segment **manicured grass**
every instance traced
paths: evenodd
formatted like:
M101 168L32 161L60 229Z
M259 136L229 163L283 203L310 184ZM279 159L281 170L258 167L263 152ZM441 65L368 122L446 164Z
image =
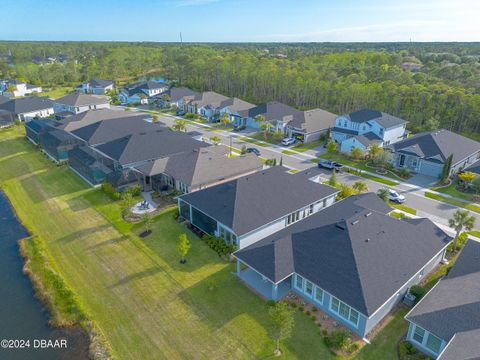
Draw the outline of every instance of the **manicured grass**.
M455 206L460 207L476 212L480 213L480 205L473 204L469 204L458 200L449 198L430 192L426 191L425 194L426 197L430 198L450 204Z
M480 231L476 230L472 230L474 231L470 231L469 234L476 237L480 238Z
M406 216L403 213L394 211L390 213L391 216L399 219L402 219Z
M264 147L268 147L269 145L248 137L245 137L241 136L243 137L238 137L239 140L246 142L251 143L258 146Z
M249 136L257 140L263 141L274 145L278 145L280 143L281 139L275 138L271 133L267 133L267 135L266 139L263 132L259 132L257 133Z
M222 260L183 225L175 222L169 212L155 219L152 235L141 240L137 235L141 230L141 226L122 223L118 203L113 203L99 190L88 188L83 181L66 167L57 167L40 154L37 149L23 138L22 130L16 127L0 133L0 184L11 200L20 218L29 229L44 240L45 252L57 264L56 269L68 287L73 290L80 306L95 323L110 345L114 356L119 359L179 358L232 358L253 359L271 357L275 346L269 336L268 309L264 302L238 281L234 275L235 265ZM296 313L294 336L281 345L286 359L334 358L323 343L319 330L309 318ZM192 245L187 264L180 265L175 245L180 233L187 233ZM212 291L207 288L213 283L217 289Z
M415 215L417 214L417 210L414 209L405 205L392 202L389 202L389 204L390 206L403 211L410 214Z
M456 182L452 182L452 184L446 187L436 187L431 189L435 191L442 193L468 201L474 202L472 199L472 194L465 193L461 191L459 191L456 187Z
M59 88L49 89L37 95L42 96L47 96L53 99L57 99L66 95L74 91L74 87L57 87Z
M382 183L389 186L393 186L398 185L398 182L382 178L362 172L363 173L355 174L360 176L377 182Z
M282 153L288 155L294 155L295 153L295 152L288 150L283 150Z
M323 140L318 140L307 143L300 143L292 148L298 152L304 152L323 145L326 142Z

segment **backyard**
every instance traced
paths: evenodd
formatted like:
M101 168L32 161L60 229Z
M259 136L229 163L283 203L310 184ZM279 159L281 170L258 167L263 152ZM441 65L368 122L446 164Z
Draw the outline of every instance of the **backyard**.
M113 202L100 191L89 188L85 183L65 166L56 166L23 137L23 128L16 127L0 132L0 185L9 197L23 223L44 241L46 250L64 280L75 293L75 297L90 319L94 321L107 340L114 356L119 359L158 358L270 358L275 347L268 334L268 306L238 281L234 275L235 264L223 261L195 235L174 220L171 211L160 215L154 219L152 235L142 239L137 235L143 230L140 226L126 223L121 219L119 202ZM293 337L282 344L285 359L335 358L323 343L320 329L308 317L297 312L295 316L295 329ZM405 334L406 324L400 311L394 319L359 355L362 359L395 359L397 341ZM192 245L187 264L181 266L176 249L178 235L186 232Z

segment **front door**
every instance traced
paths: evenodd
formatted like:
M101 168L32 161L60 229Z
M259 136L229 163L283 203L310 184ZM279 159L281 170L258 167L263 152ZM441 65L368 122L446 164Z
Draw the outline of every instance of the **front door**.
M400 155L399 166L402 167L405 165L405 155Z

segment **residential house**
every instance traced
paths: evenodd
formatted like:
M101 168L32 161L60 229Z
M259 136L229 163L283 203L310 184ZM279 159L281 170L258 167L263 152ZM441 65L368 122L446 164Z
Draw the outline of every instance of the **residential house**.
M158 192L170 188L185 193L193 192L244 176L251 174L262 169L263 165L256 155L252 153L231 158L227 147L221 145L190 150L159 159L136 167L136 170L141 174L143 179L142 184L145 191L154 190Z
M114 140L98 145L94 149L99 156L95 157L97 162L101 156L108 161L108 165L113 172L105 179L117 187L121 187L133 183L138 183L141 179L136 168L147 163L176 154L206 147L211 145L194 139L185 133L179 132L174 132L163 126L159 126L153 130L136 132ZM150 124L154 126L159 124Z
M9 127L13 125L14 125L15 121L13 114L8 111L0 109L0 129L3 128Z
M186 105L196 97L199 96L199 93L185 87L172 87L164 94L169 96L167 97L162 95L159 99L159 106L163 108L168 108L174 106L178 108L186 111Z
M8 112L15 118L19 120L27 122L35 118L42 118L50 116L54 113L54 110L52 102L48 97L32 96L27 97L9 100L0 104L0 110L4 110Z
M443 258L447 247L452 239L428 219L410 219L400 220L389 215L391 209L374 192L349 197L282 230L274 233L234 253L237 260L237 276L267 299L279 300L292 290L361 337L366 337L399 303L412 285L416 284L435 268Z
M0 83L0 95L3 95L7 97L22 97L30 94L42 92L42 87L40 86L30 84L22 81L16 80L2 80Z
M286 123L285 132L286 137L296 138L305 143L311 142L319 139L323 135L327 135L329 130L335 126L337 115L321 109L311 109L313 110L303 111L303 116L293 116L291 120Z
M416 305L405 317L409 324L407 340L427 355L442 360L468 360L480 358L480 242L469 240L451 269L446 276L439 281Z
M406 137L406 121L397 117L375 110L367 109L363 109L351 113L339 116L336 120L335 126L331 132L331 137L340 144L340 152L348 153L354 148L360 148L366 152L372 144L377 144L381 146L387 146L400 141Z
M445 163L451 154L453 157L449 175L454 174L472 165L480 159L480 143L460 135L444 129L420 133L392 145L390 149L394 152L393 165L398 168L408 168L413 172L437 178L441 176Z
M160 99L161 99L161 95L167 92L169 88L169 84L160 82L152 81L145 81L126 86L124 87L119 94L119 98L124 105L131 104L148 104Z
M228 242L243 248L260 240L267 236L293 224L333 204L338 190L332 187L311 181L304 176L287 173L287 169L281 166L277 166L246 176L179 197L178 203L180 215L188 220L193 226L208 234L222 237Z
M225 96L212 91L208 91L197 94L192 100L187 103L186 107L186 111L193 113L198 114L210 121L214 122L219 120L219 115L218 111L220 106L224 101L229 100L229 98Z
M66 114L78 114L89 110L110 108L109 98L105 96L95 95L89 95L81 93L72 93L65 96L55 100L53 100L53 106L56 115L58 113L63 115Z
M85 82L76 87L76 91L81 93L99 95L105 95L107 92L115 89L116 85L114 80L104 80L96 78Z
M224 113L228 114L231 122L233 122L236 117L239 117L241 112L247 111L256 107L256 105L247 102L235 97L233 97L221 102L217 109L217 119L221 119L221 118Z

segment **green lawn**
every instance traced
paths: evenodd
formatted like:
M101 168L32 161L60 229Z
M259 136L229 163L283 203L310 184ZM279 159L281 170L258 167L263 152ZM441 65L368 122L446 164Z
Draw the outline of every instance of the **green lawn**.
M282 153L288 155L294 155L295 153L295 152L288 150L283 150Z
M468 201L472 201L473 202L472 198L472 194L465 193L456 189L456 182L452 182L452 184L446 187L435 187L431 189L435 191L442 193Z
M414 209L405 205L392 202L389 202L389 206L390 206L403 211L410 214L415 215L417 214L417 210Z
M426 197L430 198L450 204L458 207L462 207L469 210L480 213L480 205L474 204L470 204L454 199L448 198L428 191L424 193Z
M251 138L269 143L274 145L278 145L281 141L281 139L275 138L272 133L267 132L267 136L266 139L263 132L259 132L249 136L251 137Z
M246 142L251 143L258 146L264 147L268 147L269 145L265 143L263 143L257 140L248 137L244 137L242 136L237 138L240 140Z
M45 91L39 94L39 96L47 96L53 99L57 99L66 95L74 91L75 90L71 87L57 87L59 88L49 89L45 89L48 91Z
M292 148L294 150L298 152L304 152L323 145L325 142L325 140L317 140L307 143L300 143Z

